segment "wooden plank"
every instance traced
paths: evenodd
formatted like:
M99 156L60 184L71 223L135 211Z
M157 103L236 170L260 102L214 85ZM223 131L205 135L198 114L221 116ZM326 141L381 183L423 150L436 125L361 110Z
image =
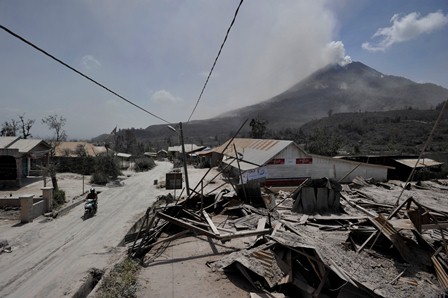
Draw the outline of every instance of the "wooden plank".
M447 229L448 227L448 222L440 222L437 224L422 224L421 227L422 231L424 231L430 229L438 229L442 228L443 229Z
M322 290L325 283L329 275L330 271L331 270L326 270L324 275L317 289L313 292L312 296L315 297L319 297L320 295L321 290Z
M179 219L177 219L161 212L157 212L156 215L158 217L174 224L195 232L206 235L213 238L220 238L216 235L208 231L192 225L186 222Z
M183 221L196 225L205 227L209 227L209 225L205 223L200 222L193 220L185 218L183 218ZM221 231L232 233L236 231L232 229L228 229L217 226L216 228Z
M436 256L432 256L431 259L434 265L435 271L436 269L436 274L439 281L443 288L446 290L448 289L448 276L442 265L440 263Z
M258 231L263 230L266 224L267 218L265 217L261 217L263 218L260 218L257 225L257 229L256 230Z
M273 232L272 230L271 236L274 236L277 230L281 227L283 223L281 222L277 222L274 227Z
M401 235L394 229L389 220L387 220L384 216L380 215L375 218L369 218L372 223L378 228L380 232L390 240L403 258L405 261L410 262L415 257L412 253L411 249L407 246Z
M305 225L308 219L309 215L305 214L303 215L302 216L299 221L299 224L303 225L304 223Z
M364 243L358 248L356 252L359 253L360 253L371 239L376 236L379 232L377 229L376 231L372 233Z
M214 234L218 235L219 237L220 233L209 216L205 210L203 210L202 213L204 216L204 217L212 230Z
M232 233L221 235L218 237L217 238L221 240L229 240L235 238L247 237L252 236L256 236L261 235L270 234L272 230L270 229L264 229L262 230L254 230L244 231Z
M168 237L161 239L158 241L153 243L146 246L148 248L155 246L161 243L173 240L178 238L191 232L189 230L185 230L178 233Z
M400 230L411 230L415 229L415 227L413 223L410 219L398 219L394 220L391 220L389 221L395 229Z
M340 197L340 198L344 199L348 204L354 208L358 209L359 210L372 217L374 217L378 216L376 212L375 213L370 211L369 211L353 202L350 199L346 198L341 192Z

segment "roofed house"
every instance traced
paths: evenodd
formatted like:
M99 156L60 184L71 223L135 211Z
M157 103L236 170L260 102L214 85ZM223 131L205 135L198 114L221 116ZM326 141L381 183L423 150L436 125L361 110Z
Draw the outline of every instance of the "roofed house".
M391 167L356 162L329 157L311 154L307 153L292 141L282 140L234 138L232 142L228 141L222 145L211 150L217 153L222 153L222 163L229 166L234 177L238 178L239 183L245 183L252 180L257 180L262 181L265 186L294 186L298 185L307 178L317 179L325 177L334 179L343 182L348 182L359 176L366 178L373 178L378 181L383 181L387 180L387 170Z
M186 144L184 145L186 156L187 154L187 163L192 154L200 151L207 147L205 146L200 146L193 144ZM168 151L170 154L171 155L178 159L182 159L182 153L183 155L182 146L180 145L178 146L172 146L168 147Z
M48 161L49 152L51 147L48 143L40 139L22 139L19 137L0 137L0 184L15 185L20 186L23 177L35 175L41 175L42 167L46 165Z
M65 141L59 143L55 148L55 157L58 162L58 170L62 172L83 173L89 172L88 169L92 168L94 163L93 158L94 157L110 152L112 155L112 151L104 146L97 145L87 142L79 142Z
M388 175L388 179L396 179L406 181L413 172L412 180L416 180L434 178L438 177L442 171L443 163L427 157L418 158L418 156L412 155L367 155L365 156L355 156L343 157L341 158L362 162L368 162L374 164L389 166ZM415 170L413 170L415 166Z
M55 157L77 157L88 156L92 157L97 156L101 154L107 153L108 149L104 146L97 145L87 142L71 142L65 141L58 144L55 149Z
M121 169L125 169L129 168L132 164L131 159L132 155L131 154L123 153L118 153L114 156L116 156L119 162L119 165Z

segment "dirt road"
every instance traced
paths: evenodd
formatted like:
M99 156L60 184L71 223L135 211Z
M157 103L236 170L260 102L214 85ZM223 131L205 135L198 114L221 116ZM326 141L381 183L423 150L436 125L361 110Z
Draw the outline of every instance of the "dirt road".
M168 193L164 188L158 188L152 183L173 168L170 162L158 162L156 167L147 173L136 173L124 181L125 186L104 189L99 196L98 214L84 222L81 217L83 213L83 204L76 207L67 214L51 221L41 218L36 219L31 223L22 225L18 224L6 230L2 230L1 238L7 240L14 250L10 253L0 254L0 297L55 297L72 296L88 274L90 268L103 269L112 264L120 257L125 248L116 247L130 228L138 218L142 216L158 195Z

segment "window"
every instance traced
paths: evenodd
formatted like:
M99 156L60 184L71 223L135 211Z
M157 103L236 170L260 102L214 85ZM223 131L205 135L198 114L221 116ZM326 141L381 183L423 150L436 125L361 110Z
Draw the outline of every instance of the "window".
M312 158L297 158L296 160L296 164L312 164Z
M275 165L279 164L283 164L285 163L285 159L281 158L283 159L273 159L267 164Z

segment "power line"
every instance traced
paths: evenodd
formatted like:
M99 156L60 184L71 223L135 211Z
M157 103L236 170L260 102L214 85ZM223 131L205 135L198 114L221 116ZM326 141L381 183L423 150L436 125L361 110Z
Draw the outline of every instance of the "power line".
M120 95L104 85L91 78L80 71L76 69L59 59L49 53L36 45L17 34L0 24L0 28L32 47L54 60L73 71L78 74L97 85L116 96L128 103L139 109L160 120L168 124L171 123L160 117L138 105Z
M225 37L221 45L218 53L215 59L211 69L206 80L194 107L189 117L187 122L189 122L197 107L200 101L206 87L211 76L215 66L223 48L224 44L225 44L228 37L230 31L234 23L240 8L244 0L241 0L235 12L234 16L230 25L228 29L227 30Z

